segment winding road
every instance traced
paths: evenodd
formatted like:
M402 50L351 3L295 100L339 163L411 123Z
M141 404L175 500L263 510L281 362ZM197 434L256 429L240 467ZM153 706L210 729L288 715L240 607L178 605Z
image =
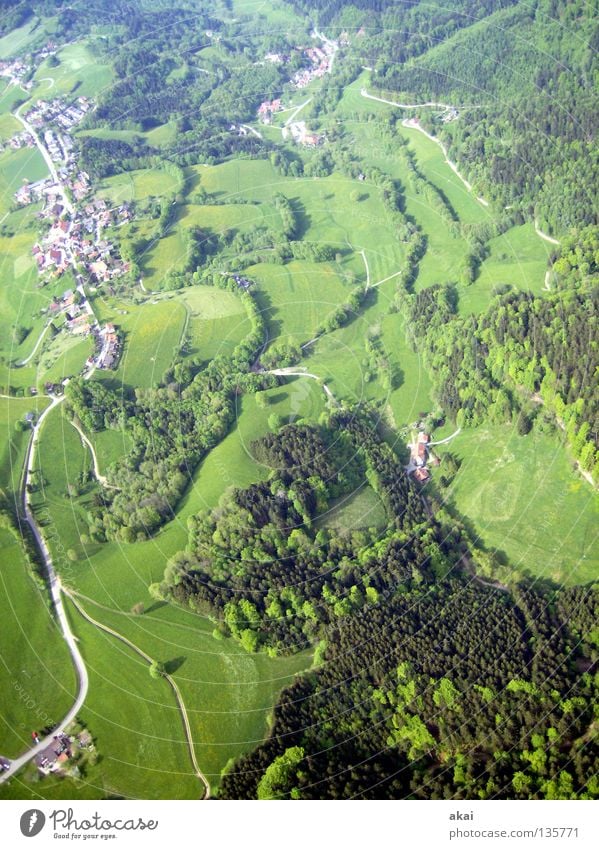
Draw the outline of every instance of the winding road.
M100 473L96 452L93 445L83 431L79 423L73 419L69 419L70 423L78 432L83 443L89 450L91 454L94 470L94 475L100 484L105 487L115 489L119 488L109 484L106 477Z
M16 364L18 367L22 367L28 364L33 357L36 353L44 337L52 322L50 320L44 327L41 332L39 337L32 351L27 358Z
M337 402L333 394L327 384L322 382L318 376L303 369L294 367L284 367L286 368L275 369L267 371L266 373L281 376L298 376L313 379L320 383L325 393L336 406Z
M559 246L560 242L556 239L543 232L538 226L537 220L535 218L534 225L536 234L542 239L554 245Z
M445 162L462 182L468 191L473 194L473 188L469 181L461 174L454 162L449 159L447 149L443 143L435 136L429 133L422 127L416 119L404 119L401 125L409 129L415 129L421 132L428 138L439 146L444 154ZM487 208L490 202L480 196L474 195L477 201Z

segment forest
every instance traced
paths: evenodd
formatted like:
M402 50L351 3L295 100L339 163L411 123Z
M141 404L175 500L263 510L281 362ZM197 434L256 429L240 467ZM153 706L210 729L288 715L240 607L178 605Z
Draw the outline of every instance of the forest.
M435 383L437 400L446 413L461 426L475 426L485 421L500 423L515 420L523 436L536 425L550 429L552 419L565 431L574 454L583 468L596 477L599 473L599 454L597 447L599 424L599 403L594 375L599 367L599 290L596 286L580 292L568 289L540 298L527 293L508 293L496 296L488 311L480 317L456 315L455 289L441 285L425 289L405 299L416 346L421 346Z
M213 616L219 634L234 636L247 651L292 652L316 645L316 668L281 694L269 740L231 767L224 777L219 797L228 798L592 798L599 789L588 771L597 755L596 743L585 741L596 683L590 671L597 658L597 645L588 635L598 611L597 592L537 588L523 582L509 589L474 581L465 566L475 554L465 528L441 512L431 519L416 488L403 474L401 463L379 438L374 420L362 408L332 414L319 428L293 424L261 440L254 450L272 469L269 481L230 493L218 508L190 519L190 546L170 561L157 594ZM386 502L388 530L338 533L313 521L325 513L329 499L354 488L364 476Z

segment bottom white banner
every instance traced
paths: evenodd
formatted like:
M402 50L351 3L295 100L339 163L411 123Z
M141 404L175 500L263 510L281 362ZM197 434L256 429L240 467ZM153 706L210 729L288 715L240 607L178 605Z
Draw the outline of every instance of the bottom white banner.
M246 849L268 849L276 847L317 849L328 842L348 849L376 845L375 841L382 839L385 847L477 847L510 846L519 849L530 847L568 847L582 849L599 846L599 811L597 803L584 801L528 802L377 801L327 802L217 802L145 801L61 802L0 801L0 844L6 847L59 845L58 841L109 843L119 848L164 846L167 840L181 849L213 842L225 849L238 843Z

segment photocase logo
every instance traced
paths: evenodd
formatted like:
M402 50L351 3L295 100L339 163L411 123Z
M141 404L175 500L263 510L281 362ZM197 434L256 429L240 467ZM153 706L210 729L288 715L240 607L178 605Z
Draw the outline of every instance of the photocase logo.
M22 814L20 821L20 825L21 831L24 836L33 837L39 834L42 830L45 824L45 815L40 809L31 809Z

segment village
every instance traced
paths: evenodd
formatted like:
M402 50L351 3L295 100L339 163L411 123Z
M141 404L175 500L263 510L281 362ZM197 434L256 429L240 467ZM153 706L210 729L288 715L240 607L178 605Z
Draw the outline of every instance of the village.
M331 71L336 53L339 47L339 43L331 40L314 30L311 37L321 39L322 45L302 49L302 53L309 61L309 66L299 70L290 78L290 83L297 91L305 88L314 80L322 77ZM283 138L291 137L297 144L308 147L315 147L323 143L325 139L324 134L310 132L303 121L287 123L282 129ZM284 107L281 97L263 101L258 108L257 115L258 120L264 125L272 125L274 114L289 110ZM270 53L265 56L266 61L279 64L286 64L289 60L288 56Z
M125 203L110 207L104 198L90 198L91 184L89 175L78 167L76 147L70 133L93 107L92 100L80 96L72 105L56 98L51 101L39 101L26 112L21 121L27 129L9 141L12 148L37 145L46 160L57 164L49 177L22 186L14 194L15 203L22 206L37 202L43 205L38 217L49 225L45 234L31 249L40 277L40 288L71 270L77 282L76 291L68 289L43 310L51 320L64 313L66 330L75 335L94 335L96 352L86 364L87 368L111 369L117 366L120 353L119 337L113 325L100 326L85 293L85 284L99 286L127 273L130 267L120 256L117 247L102 235L104 230L125 224L133 218L130 207Z

